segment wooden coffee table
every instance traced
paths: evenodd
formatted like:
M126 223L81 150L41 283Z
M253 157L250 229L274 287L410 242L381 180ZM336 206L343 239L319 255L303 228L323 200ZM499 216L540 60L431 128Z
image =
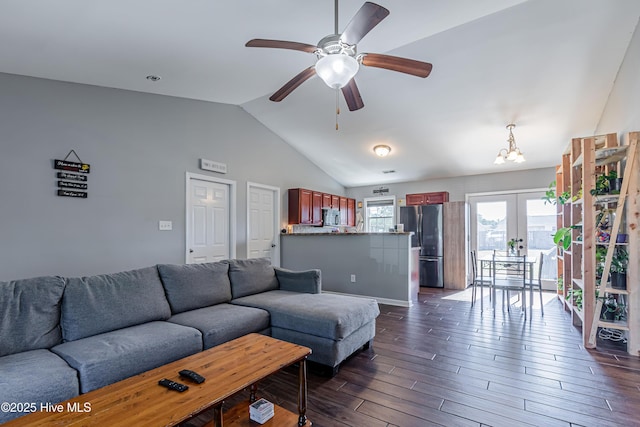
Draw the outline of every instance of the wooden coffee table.
M224 425L241 426L260 425L249 420L249 402L255 400L258 382L283 368L299 362L298 415L274 405L275 416L263 426L311 426L306 417L307 394L306 359L311 349L258 334L249 334L242 337L196 354L76 397L56 405L52 405L52 410L62 409L58 412L36 412L8 422L2 427L55 425L66 426L128 426L137 425L160 426L173 426L190 419L210 408L214 409L214 426L219 427ZM250 388L250 398L223 413L222 408L223 401L246 388ZM158 386L158 381L165 378L190 386L187 391L181 393ZM201 384L192 383L180 378L178 372L184 369L190 369L205 377L206 381Z

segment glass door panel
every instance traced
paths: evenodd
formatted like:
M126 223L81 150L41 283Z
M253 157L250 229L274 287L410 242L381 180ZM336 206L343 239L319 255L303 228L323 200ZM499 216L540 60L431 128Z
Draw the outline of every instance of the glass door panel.
M471 196L469 199L470 205L471 230L470 243L471 248L477 251L478 258L490 258L494 250L506 251L510 240L515 239L515 250L530 257L535 257L537 261L534 271L537 277L539 259L541 251L544 256L542 275L544 287L544 281L548 282L545 288L554 289L557 276L557 267L555 246L552 237L556 229L556 211L555 206L549 204L545 205L542 199L544 192L525 192L515 193Z
M556 246L553 241L553 235L557 229L556 215L557 217L556 206L544 202L541 198L544 193L523 193L518 195L519 203L518 202L519 210L524 212L524 221L519 221L519 229L523 229L517 234L526 236L526 255L529 257L535 257L537 261L535 267L536 276L539 269L539 264L542 252L544 262L542 267L541 276L543 280L543 288L553 290L556 288L557 271L557 255Z

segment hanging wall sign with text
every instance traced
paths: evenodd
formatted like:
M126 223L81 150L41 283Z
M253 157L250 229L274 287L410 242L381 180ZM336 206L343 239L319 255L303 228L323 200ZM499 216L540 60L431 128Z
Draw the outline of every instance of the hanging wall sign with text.
M58 193L58 196L66 197L83 198L87 198L88 195L87 192L79 191L74 191L59 189L57 195Z
M57 195L63 197L81 198L86 199L89 193L81 190L88 190L87 176L90 172L90 165L82 161L74 150L71 150L64 159L54 159L54 168L63 171L56 174L58 179L57 184L58 188ZM67 160L72 154L77 158L77 162Z
M69 171L83 173L90 173L90 165L85 163L77 162L72 162L64 160L55 159L55 169L59 169Z
M57 178L65 180L79 181L86 182L88 177L85 175L81 175L65 172L58 172L57 174Z

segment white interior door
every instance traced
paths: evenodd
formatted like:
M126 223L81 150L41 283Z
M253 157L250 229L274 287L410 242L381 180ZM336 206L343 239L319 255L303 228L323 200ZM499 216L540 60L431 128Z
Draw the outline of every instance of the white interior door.
M255 258L266 257L270 258L273 265L279 266L280 259L279 242L279 222L280 192L279 188L253 183L247 183L247 258Z
M187 248L186 263L194 263L213 262L235 257L235 243L232 231L235 227L232 214L232 197L234 186L228 181L216 181L206 176L199 176L188 174L187 181Z

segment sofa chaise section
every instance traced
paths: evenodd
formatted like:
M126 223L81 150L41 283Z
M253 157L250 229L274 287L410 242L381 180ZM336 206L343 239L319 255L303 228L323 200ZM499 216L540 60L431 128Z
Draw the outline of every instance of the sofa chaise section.
M313 350L308 360L331 367L334 374L337 370L338 365L359 348L368 345L375 335L375 319L380 314L377 302L373 299L321 293L320 270L311 270L304 272L295 272L270 266L267 259L231 260L229 273L233 295L232 304L264 309L269 312L271 323L271 336L280 339L309 347ZM252 287L247 287L245 277L252 277ZM237 291L236 282L246 284Z
M51 349L79 372L80 391L84 393L201 351L202 347L202 334L196 329L168 322L171 312L156 266L124 272L81 278L69 278L67 282L62 303L61 324L64 343L55 346Z
M33 403L39 409L41 403L57 403L79 395L79 385L76 371L69 367L63 360L47 349L62 342L60 323L60 304L63 294L65 283L63 278L51 276L6 282L0 282L0 402L15 403ZM0 424L24 414L24 412L0 411Z

